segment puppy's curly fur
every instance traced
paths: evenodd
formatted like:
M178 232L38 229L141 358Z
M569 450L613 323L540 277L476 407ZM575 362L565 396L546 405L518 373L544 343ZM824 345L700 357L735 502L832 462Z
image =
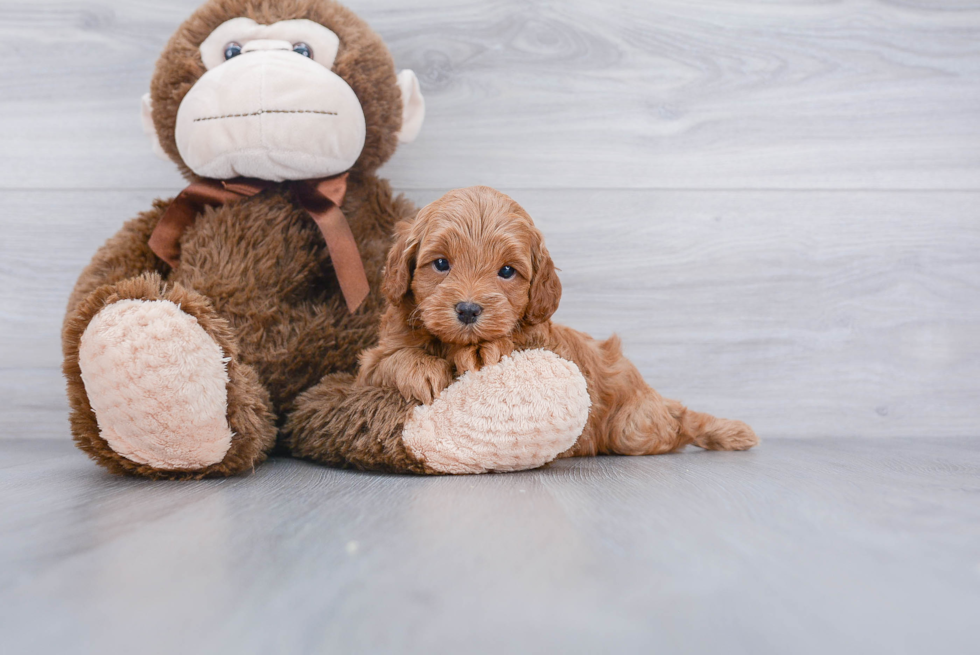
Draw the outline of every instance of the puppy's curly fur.
M541 234L523 208L507 196L486 186L454 190L421 210L415 220L396 224L397 241L389 252L382 289L389 304L381 320L379 345L361 353L358 383L397 388L404 397L430 404L459 374L493 364L516 349L545 348L575 363L586 378L592 403L589 420L580 439L564 456L607 454L645 455L675 451L690 443L712 450L745 450L759 442L749 425L688 410L679 402L665 399L646 384L636 367L623 356L617 336L600 342L581 332L550 322L561 298L561 285Z

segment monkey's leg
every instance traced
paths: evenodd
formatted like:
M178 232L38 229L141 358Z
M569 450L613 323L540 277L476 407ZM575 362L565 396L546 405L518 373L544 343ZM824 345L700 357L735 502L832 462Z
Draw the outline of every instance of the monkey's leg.
M396 389L353 385L354 376L343 374L330 375L298 398L285 426L286 442L293 455L333 465L349 464L361 469L416 473L475 473L529 469L544 465L575 444L588 418L589 400L585 380L575 365L546 350L521 351L479 371L469 373L449 386L431 405L418 405L403 398Z
M360 469L412 473L430 473L422 461L413 454L402 441L402 433L416 403L407 400L394 388L354 385L354 375L339 373L325 376L319 383L298 397L283 429L285 443L292 455L334 466L350 465Z
M148 274L96 289L76 307L66 321L63 336L72 428L76 444L96 461L115 473L130 473L152 478L180 479L225 476L247 471L263 460L274 445L276 432L268 394L252 369L238 361L236 342L226 322L215 313L205 297L176 285L166 286L157 274Z

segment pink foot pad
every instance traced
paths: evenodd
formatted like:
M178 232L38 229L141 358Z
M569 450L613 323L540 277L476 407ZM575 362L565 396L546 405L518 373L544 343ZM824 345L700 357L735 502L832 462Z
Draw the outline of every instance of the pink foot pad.
M432 404L416 407L403 432L403 440L413 454L433 469L443 473L462 474L531 469L544 465L575 444L588 419L590 403L585 380L575 364L544 350L529 350L515 353L498 364L463 376L444 391Z
M221 461L230 447L232 436L227 419L227 369L221 349L194 318L169 301L122 300L105 307L94 317L81 338L79 360L83 381L102 436L113 450L132 461L166 470L196 470Z

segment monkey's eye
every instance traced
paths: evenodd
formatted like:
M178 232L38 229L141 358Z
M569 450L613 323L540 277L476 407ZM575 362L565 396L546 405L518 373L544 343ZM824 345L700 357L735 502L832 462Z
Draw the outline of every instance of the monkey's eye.
M293 45L293 51L303 56L308 58L312 58L312 50L308 44L300 42Z
M439 258L434 261L432 265L435 270L441 272L446 272L450 270L450 264L448 260L443 258Z
M512 278L516 272L514 268L508 265L504 265L498 272L499 277L506 279Z
M225 60L230 60L230 59L239 55L242 53L242 47L239 43L235 42L230 42L225 46L224 55Z

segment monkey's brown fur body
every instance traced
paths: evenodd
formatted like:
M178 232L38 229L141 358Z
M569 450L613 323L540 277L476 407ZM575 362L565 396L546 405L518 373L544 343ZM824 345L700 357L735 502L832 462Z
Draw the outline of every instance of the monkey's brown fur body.
M204 71L196 47L218 24L241 15L266 23L304 17L329 26L343 41L334 69L353 87L362 103L367 123L366 145L351 174L343 209L356 239L373 292L353 316L347 311L320 231L284 186L227 205L206 209L181 238L181 264L173 270L150 250L147 241L170 201L156 201L154 208L128 223L100 249L80 277L70 298L62 337L73 433L77 445L109 470L159 478L196 478L231 475L249 470L266 458L277 439L294 454L334 464L347 463L364 468L421 472L426 470L400 443L400 428L412 405L382 392L363 392L355 398L344 397L360 351L374 343L382 300L377 290L394 223L414 215L416 209L408 200L393 196L389 184L373 173L394 151L402 106L390 55L381 40L354 14L338 4L321 0L211 0L175 33L159 61L152 85L153 115L162 147L176 161L189 181L197 178L181 162L174 141L174 122L181 98ZM169 299L193 316L229 357L228 414L234 436L228 457L201 470L162 470L121 457L102 439L78 366L79 340L94 315L106 305L127 298L147 300ZM371 434L369 439L358 439L358 428ZM357 423L370 415L370 429Z

